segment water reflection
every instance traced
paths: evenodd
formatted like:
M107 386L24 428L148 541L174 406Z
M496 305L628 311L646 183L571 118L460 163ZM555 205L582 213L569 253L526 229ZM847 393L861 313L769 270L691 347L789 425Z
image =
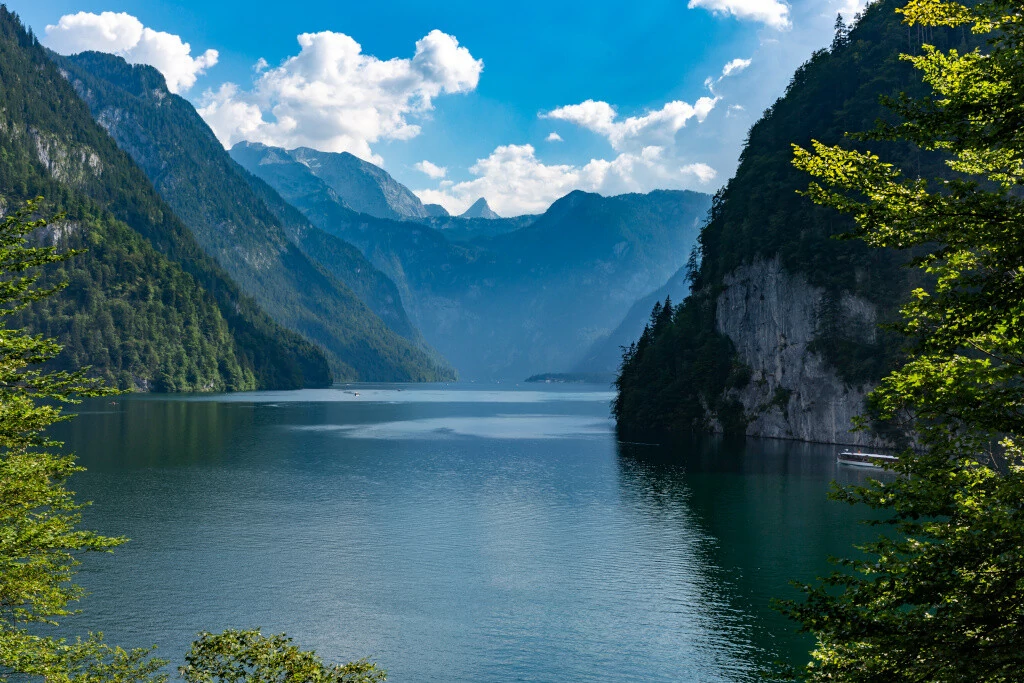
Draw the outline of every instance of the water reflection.
M863 482L867 477L885 474L837 466L833 447L771 440L730 440L703 436L667 447L619 444L619 476L624 499L653 524L674 525L685 519L711 539L703 547L707 560L703 565L716 570L708 579L716 584L727 607L717 612L736 616L732 636L757 644L757 664L768 668L777 659L797 666L805 662L813 640L795 632L795 625L771 607L771 599L799 597L790 581L808 582L834 569L827 561L828 556L851 556L852 545L872 538L873 530L854 521L865 512L826 499L833 478L843 483Z
M91 469L109 469L172 466L184 467L203 462L216 462L223 457L227 446L251 431L259 418L251 405L214 402L191 403L186 401L148 400L126 397L116 400L89 400L82 405L77 418L54 426L52 433L55 438L65 441Z

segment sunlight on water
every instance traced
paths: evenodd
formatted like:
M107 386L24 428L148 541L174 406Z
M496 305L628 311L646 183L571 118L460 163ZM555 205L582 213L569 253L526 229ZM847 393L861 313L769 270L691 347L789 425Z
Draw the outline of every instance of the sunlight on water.
M367 425L317 425L296 427L301 430L314 431L334 431L351 438L368 439L442 439L465 436L493 439L546 439L594 436L606 436L614 430L614 423L608 419L597 421L592 418L563 416L555 417L539 415L497 415L493 417L451 417L376 423Z

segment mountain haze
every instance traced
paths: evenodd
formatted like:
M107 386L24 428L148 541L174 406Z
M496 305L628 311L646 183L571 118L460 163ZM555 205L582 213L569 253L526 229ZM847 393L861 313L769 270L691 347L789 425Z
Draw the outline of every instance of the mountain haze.
M475 222L501 224L501 234L463 235L463 241L448 240L444 231L423 223L382 219L354 212L336 197L331 187L283 150L252 144L238 144L230 152L241 165L268 183L320 228L353 244L396 283L407 310L428 341L455 364L465 379L521 379L539 372L572 368L596 339L613 331L635 300L662 285L683 265L711 199L699 193L665 191L608 198L577 191L555 202L543 216ZM433 221L467 221L460 218Z
M682 302L689 293L690 286L685 267L681 268L663 285L653 292L646 295L633 304L617 327L608 334L596 340L572 371L582 373L613 373L618 371L622 358L623 347L627 347L639 338L644 328L649 322L650 316L655 304L663 303L668 299L673 302Z

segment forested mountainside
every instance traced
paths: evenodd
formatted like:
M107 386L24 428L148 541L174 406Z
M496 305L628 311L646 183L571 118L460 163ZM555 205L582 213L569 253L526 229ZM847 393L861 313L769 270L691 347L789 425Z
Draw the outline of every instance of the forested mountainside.
M711 198L691 192L661 192L608 198L576 191L554 203L546 213L516 230L457 241L446 239L445 232L411 220L393 221L355 213L338 200L327 185L283 150L240 142L230 153L240 164L275 188L285 200L299 208L316 226L351 243L395 282L409 313L428 341L456 365L464 379L521 379L539 372L567 369L575 365L594 340L612 331L635 300L664 284L686 259Z
M93 372L122 387L166 391L236 390L327 385L330 375L326 360L314 346L272 322L201 249L190 233L153 189L145 175L92 118L88 109L50 60L46 51L6 7L0 7L0 190L5 212L38 195L46 199L40 211L45 217L64 211L65 217L51 224L38 238L64 249L88 249L69 261L46 269L46 282L68 281L67 290L16 315L13 323L58 339L67 348L57 361L67 368L91 365Z
M293 222L288 230L267 203L284 204L266 187L262 197L251 186L246 172L231 159L189 101L168 92L163 76L151 66L127 64L121 57L88 51L72 57L52 56L98 121L147 174L159 193L192 231L199 243L275 320L318 346L327 355L335 379L373 381L434 381L453 378L453 374L440 360L417 346L397 295L386 306L410 339L389 328L344 281L360 281L365 292L386 279L353 249L348 254L339 239L317 234L317 228ZM312 247L320 258L311 258L302 247ZM326 269L315 261L331 262ZM314 163L317 157L311 154L307 162Z
M903 268L909 254L870 248L861 242L833 239L852 228L852 221L797 194L811 179L791 165L793 143L807 147L813 138L831 145L844 140L844 133L873 129L877 120L891 118L880 97L925 93L920 77L898 54L917 51L925 41L944 48L966 43L970 34L906 27L894 10L901 2L886 0L871 5L851 32L839 32L832 49L817 52L795 74L786 92L751 129L736 175L715 198L708 224L702 230L699 242L701 260L691 296L679 307L656 314L622 367L614 409L620 429L629 432L678 432L699 429L828 442L864 443L872 437L848 432L851 417L862 413L865 393L892 367L900 352L900 341L877 326L897 315L897 305L908 296L917 272ZM939 157L923 155L907 144L844 141L875 152L920 176L949 175Z

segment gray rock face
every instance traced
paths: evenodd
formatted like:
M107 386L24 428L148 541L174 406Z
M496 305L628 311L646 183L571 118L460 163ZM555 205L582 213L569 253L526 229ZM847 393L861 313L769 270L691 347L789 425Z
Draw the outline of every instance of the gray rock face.
M291 157L309 168L313 174L325 182L350 209L379 218L399 219L408 218L425 218L431 215L419 199L413 193L382 169L349 153L330 153L302 147L287 152Z
M491 209L485 198L481 197L462 214L459 217L464 218L497 219L501 217Z
M736 270L724 279L725 288L717 299L716 330L732 339L739 355L753 373L746 388L730 391L742 404L750 421L747 430L747 436L792 439L814 442L871 446L884 445L871 435L850 431L852 419L863 412L865 395L873 388L868 385L848 387L823 358L808 348L815 336L817 312L822 302L824 290L810 285L803 276L786 273L777 259L755 261ZM870 303L846 294L840 302L843 320L863 330L864 340L870 340L876 333L876 311Z

